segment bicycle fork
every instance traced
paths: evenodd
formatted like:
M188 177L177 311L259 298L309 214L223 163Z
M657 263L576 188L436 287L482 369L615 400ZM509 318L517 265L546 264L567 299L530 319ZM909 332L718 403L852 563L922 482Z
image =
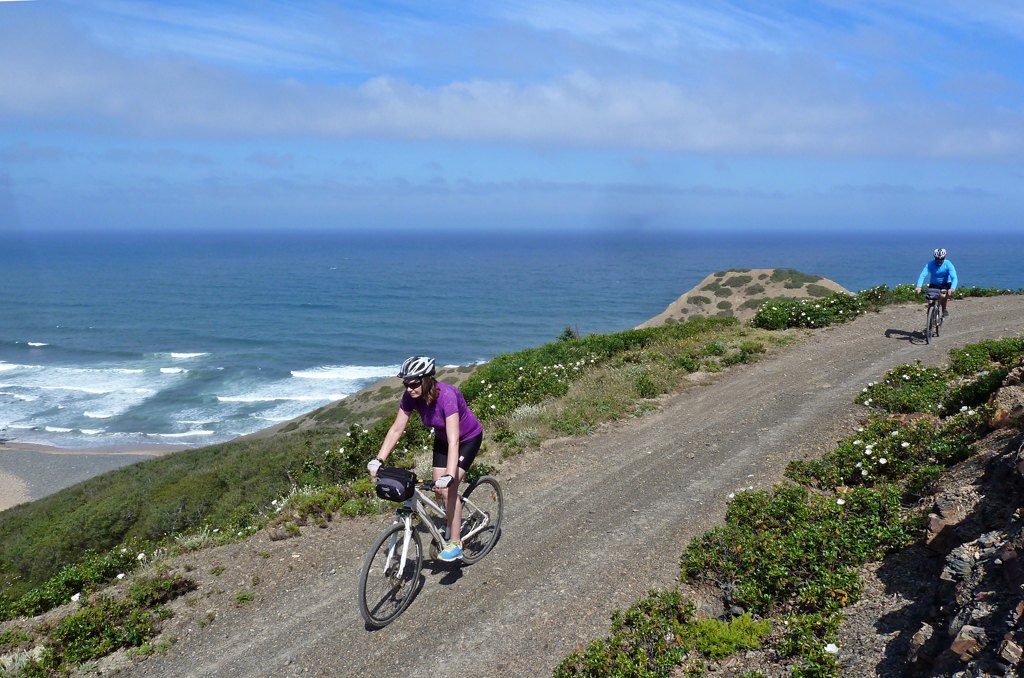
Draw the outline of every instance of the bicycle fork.
M406 515L401 518L404 524L404 529L402 533L402 540L401 553L396 555L399 536L397 532L391 537L391 544L390 542L384 569L386 573L390 571L396 557L398 558L398 567L395 577L401 580L408 557L408 551L412 536L412 515Z

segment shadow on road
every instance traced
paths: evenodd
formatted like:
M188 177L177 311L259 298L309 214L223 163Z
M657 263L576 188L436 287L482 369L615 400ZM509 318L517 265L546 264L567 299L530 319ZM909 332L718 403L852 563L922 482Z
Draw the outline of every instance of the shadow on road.
M887 329L884 334L886 338L895 338L915 344L922 344L926 343L922 332L916 331L910 331L898 329Z

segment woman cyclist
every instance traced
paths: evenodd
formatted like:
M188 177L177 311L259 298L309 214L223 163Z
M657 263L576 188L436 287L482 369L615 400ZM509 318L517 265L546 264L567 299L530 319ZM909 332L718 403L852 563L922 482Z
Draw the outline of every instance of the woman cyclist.
M947 302L957 288L958 282L957 274L952 262L946 259L947 253L944 248L938 248L933 251L933 260L928 262L920 273L915 290L920 293L926 277L929 277L929 288L940 289L940 301L943 318L949 315L947 308Z
M438 557L447 562L461 559L463 555L461 540L461 502L457 501L457 489L481 447L483 432L480 422L468 407L462 394L454 387L436 380L434 359L423 356L412 356L403 363L397 376L402 379L405 388L395 420L386 435L377 456L366 465L370 473L374 477L397 444L407 425L412 411L418 412L425 426L433 427L435 431L432 468L435 489L446 508L448 527L447 534L448 542ZM449 485L456 491L448 492Z

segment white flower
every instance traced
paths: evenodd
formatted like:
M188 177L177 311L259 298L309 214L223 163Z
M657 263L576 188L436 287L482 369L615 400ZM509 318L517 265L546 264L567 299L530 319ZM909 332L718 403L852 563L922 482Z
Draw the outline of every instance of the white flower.
M975 414L975 410L971 409L973 410L968 410L967 414L970 416L972 416Z
M904 448L904 449L909 447L910 445L910 443L905 441L901 443L901 447Z
M731 493L728 495L728 499L730 499L730 500L735 498L735 493Z
M71 596L71 601L77 603L81 597L81 593L77 593Z
M865 469L866 470L862 470L862 476L866 477L868 475L868 471Z
M887 463L887 459L883 457L879 459L879 464L882 465L886 464Z
M890 433L891 438L892 437L896 437L899 435L899 431L897 430Z
M855 430L858 432L863 432L863 427L859 427Z
M857 468L861 468L862 466L862 462L858 462L855 466Z
M833 655L838 654L839 650L838 646L833 643L828 643L824 648L825 652Z
M124 579L125 575L124 573L119 573L116 578L119 580L120 580Z
M855 440L854 440L852 444L855 445L861 445L862 443L863 442L859 439Z
M905 374L901 377L905 380L910 380L910 376L906 374Z
M144 553L139 553L136 559L140 562L144 562L146 559L146 554Z
M968 410L968 407L965 405L960 408L961 413L962 412L964 412Z
M837 499L836 503L841 506L845 504L845 500L841 498L839 498L840 499Z

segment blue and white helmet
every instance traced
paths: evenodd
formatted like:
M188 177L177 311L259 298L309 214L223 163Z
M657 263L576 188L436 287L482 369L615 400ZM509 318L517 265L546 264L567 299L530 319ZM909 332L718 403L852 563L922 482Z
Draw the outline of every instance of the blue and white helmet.
M434 359L424 356L413 356L404 361L397 376L402 379L415 378L420 378L428 376L433 376L435 373L435 364Z
M933 255L935 259L945 259L947 255L946 249L942 248L938 248L933 251Z

